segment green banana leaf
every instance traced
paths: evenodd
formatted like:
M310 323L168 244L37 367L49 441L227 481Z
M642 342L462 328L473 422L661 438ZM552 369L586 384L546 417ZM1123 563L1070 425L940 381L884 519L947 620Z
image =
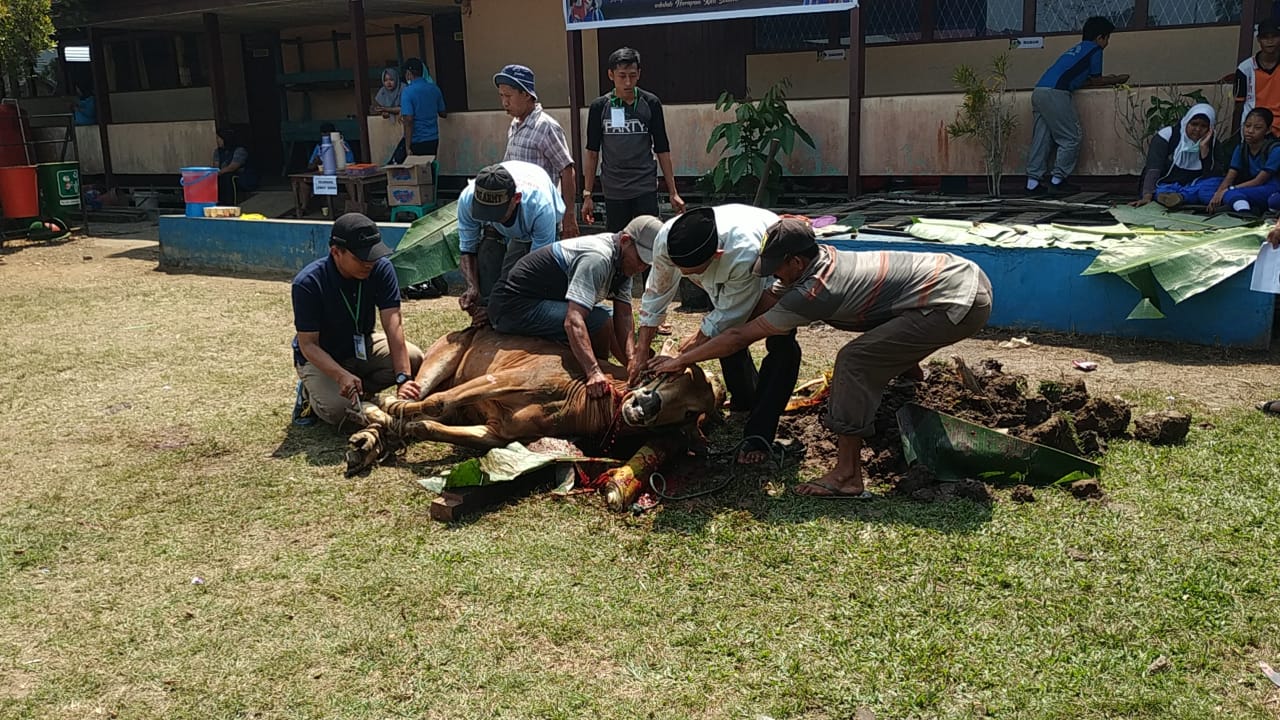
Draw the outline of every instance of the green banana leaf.
M401 288L427 281L459 267L460 255L457 227L457 207L455 202L442 207L418 219L411 224L397 248L390 257Z
M1158 204L1151 203L1144 206L1135 208L1127 205L1122 205L1111 208L1109 212L1116 220L1128 226L1150 227L1161 230L1184 230L1199 231L1240 227L1257 222L1242 219L1223 213L1210 216L1206 216L1183 212L1170 212Z
M920 239L952 244L967 244L1006 247L1031 248L1063 247L1092 249L1109 241L1105 235L1093 233L1080 229L1060 228L1049 224L1005 226L991 223L974 223L970 221L926 218L918 218L907 229L908 233Z

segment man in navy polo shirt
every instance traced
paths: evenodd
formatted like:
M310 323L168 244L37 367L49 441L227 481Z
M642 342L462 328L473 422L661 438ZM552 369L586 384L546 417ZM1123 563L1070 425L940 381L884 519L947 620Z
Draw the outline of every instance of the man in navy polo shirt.
M387 257L391 251L381 240L381 233L374 222L360 213L349 213L339 217L332 227L328 256L308 264L292 281L292 300L296 333L293 343L295 368L300 379L299 391L313 414L329 424L339 425L360 396L374 393L394 384L401 399L416 399L420 389L414 378L423 358L421 350L404 339L397 275ZM384 333L374 333L375 315L380 318Z

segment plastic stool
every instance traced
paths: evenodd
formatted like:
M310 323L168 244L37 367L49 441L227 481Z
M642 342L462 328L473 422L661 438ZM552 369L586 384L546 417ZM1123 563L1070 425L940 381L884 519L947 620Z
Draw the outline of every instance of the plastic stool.
M390 208L391 221L396 221L396 218L403 212L410 212L414 214L414 220L418 219L432 211L437 207L433 204L424 204L422 205L404 205L394 206Z

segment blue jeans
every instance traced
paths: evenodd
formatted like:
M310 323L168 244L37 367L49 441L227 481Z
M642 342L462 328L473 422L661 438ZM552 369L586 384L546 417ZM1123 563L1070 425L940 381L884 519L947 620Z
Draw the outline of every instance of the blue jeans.
M564 325L568 312L568 302L563 300L542 300L530 302L525 312L503 312L496 316L491 316L490 321L496 331L504 333L525 336L542 337L561 342L567 342ZM587 314L586 323L589 333L594 334L608 322L613 315L609 308L595 305Z

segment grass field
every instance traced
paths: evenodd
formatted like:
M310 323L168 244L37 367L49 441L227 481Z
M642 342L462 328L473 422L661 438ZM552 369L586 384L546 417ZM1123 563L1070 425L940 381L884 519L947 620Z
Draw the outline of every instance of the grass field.
M892 498L852 505L763 493L760 474L705 502L672 505L640 518L612 516L597 498L534 496L450 526L428 519L430 496L413 482L451 454L446 447L418 445L404 464L348 480L341 475L343 436L325 428L292 428L288 288L285 282L159 274L145 252L92 250L95 259L27 250L0 264L0 399L0 717L9 718L921 718L1276 718L1280 693L1256 668L1261 659L1280 666L1278 478L1280 425L1248 407L1203 414L1185 446L1161 449L1120 441L1107 456L1103 502L1083 502L1045 488L1033 504L958 500L930 505ZM462 321L458 311L408 312L408 329L421 345ZM1164 401L1162 388L1134 388L1129 398L1147 407Z

